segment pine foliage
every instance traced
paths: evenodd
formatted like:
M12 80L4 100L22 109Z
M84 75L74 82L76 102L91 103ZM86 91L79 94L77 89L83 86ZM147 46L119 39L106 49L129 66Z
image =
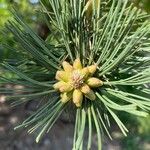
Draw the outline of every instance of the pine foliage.
M101 0L98 7L95 0L89 14L87 5L87 0L49 0L50 10L42 3L43 8L40 13L44 17L47 24L53 32L51 34L46 41L42 40L23 20L21 16L14 11L14 21L8 21L6 26L7 32L11 32L21 49L14 49L19 52L21 59L8 60L2 63L1 66L5 72L9 72L13 75L11 79L1 74L0 81L1 84L11 83L12 84L22 85L24 88L16 90L14 89L0 88L0 92L9 94L8 98L13 100L13 105L18 105L33 100L44 101L43 105L21 124L16 128L29 127L29 133L38 132L36 140L38 142L44 134L50 130L61 114L66 109L71 105L75 109L76 113L74 136L73 146L73 150L83 149L83 144L85 140L85 128L88 128L87 150L92 148L92 133L96 128L98 143L98 149L101 150L102 145L103 131L111 138L111 134L109 130L111 126L112 117L126 137L128 130L119 116L119 112L123 112L140 117L146 117L150 110L150 90L148 85L150 82L150 27L149 15L141 10L137 9L133 4L128 1L116 0ZM85 98L81 107L77 108L73 106L72 101L66 103L62 103L58 92L53 89L53 84L56 83L55 75L57 70L61 70L61 64L65 59L72 64L76 58L80 58L82 62L83 66L97 64L98 68L95 76L103 81L104 85L94 90L97 97L93 102Z

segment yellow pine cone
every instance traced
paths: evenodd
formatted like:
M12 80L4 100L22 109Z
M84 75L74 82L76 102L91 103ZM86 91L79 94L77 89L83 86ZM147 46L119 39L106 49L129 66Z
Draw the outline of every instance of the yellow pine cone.
M73 66L73 68L76 69L82 69L82 65L80 59L78 58L74 61Z
M65 60L62 64L64 71L69 72L73 71L73 67L67 62Z
M90 88L87 84L85 84L80 88L82 89L80 89L82 93L86 94L90 93L91 89Z
M94 93L87 84L84 84L81 88L81 92L84 93L85 96L91 100L95 100L96 96Z
M64 103L68 102L72 97L72 93L70 92L71 93L64 92L66 93L62 93L61 96L61 101Z
M77 107L80 107L82 103L83 98L83 94L82 93L79 89L75 89L73 93L73 101Z
M59 90L61 87L62 86L66 83L62 81L60 81L56 83L53 85L53 87L55 90Z
M69 78L68 77L68 73L64 71L57 71L56 73L56 77L55 77L57 80L67 82Z
M103 84L103 82L97 78L91 77L93 78L89 78L86 82L89 86L94 88L97 87L104 85Z
M81 70L81 74L82 74L84 79L86 79L88 77L89 73L88 67L86 67Z
M96 72L97 67L96 63L95 65L88 66L89 73L92 75Z
M78 107L81 107L82 103L82 101L80 101L80 102L75 104L77 108Z
M97 78L91 76L96 72L97 67L96 63L95 65L88 66L83 68L83 67L79 58L78 58L74 61L73 66L68 63L69 62L64 61L62 64L64 70L58 71L56 73L56 80L58 80L58 83L54 84L53 86L55 90L59 90L61 94L61 100L64 104L65 103L72 99L74 104L77 106L75 107L80 107L82 106L83 96L87 97L90 100L94 100L96 99L96 95L95 94L91 88L95 88L103 85L103 82Z
M64 84L59 88L60 92L69 92L74 88L69 84L66 83Z
M91 100L95 100L96 98L96 96L94 92L92 91L94 90L90 90L90 92L84 95L89 99Z

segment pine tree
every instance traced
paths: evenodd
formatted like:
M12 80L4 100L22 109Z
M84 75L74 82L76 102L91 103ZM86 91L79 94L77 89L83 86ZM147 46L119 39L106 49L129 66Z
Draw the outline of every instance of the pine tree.
M1 66L5 72L9 72L13 75L11 79L1 74L0 81L1 84L11 83L12 84L22 85L24 88L18 90L12 89L0 88L2 94L7 90L8 98L13 100L13 105L19 105L28 101L40 99L44 101L43 105L21 124L15 128L29 127L29 133L38 132L37 143L42 138L44 134L50 130L63 111L67 109L74 109L76 113L74 136L73 146L73 150L83 149L83 144L85 140L84 134L86 126L88 129L87 150L91 149L92 143L92 131L96 128L98 143L98 149L101 150L102 147L103 131L111 138L111 134L109 130L111 126L112 117L126 137L128 130L122 121L119 117L119 113L122 112L141 117L146 117L150 109L150 101L149 96L150 92L148 84L150 81L150 61L149 57L150 47L150 38L149 40L150 28L149 15L141 10L137 9L130 1L112 0L91 1L83 0L48 0L51 9L42 3L43 8L40 13L45 17L45 21L52 32L44 42L26 23L19 14L14 11L14 20L7 23L6 28L8 32L11 32L15 40L19 46L15 50L19 52L20 58L3 62Z

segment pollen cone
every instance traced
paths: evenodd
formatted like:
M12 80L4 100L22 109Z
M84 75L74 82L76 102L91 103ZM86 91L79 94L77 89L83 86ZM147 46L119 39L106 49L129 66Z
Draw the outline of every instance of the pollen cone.
M80 59L78 58L74 61L73 66L73 68L76 69L82 69L82 65Z
M88 94L85 94L86 97L91 100L95 100L96 98L96 97L95 93L91 90L90 91Z
M103 82L97 78L91 77L93 78L89 78L86 83L91 87L94 87L92 88L97 87L104 85L103 84Z
M87 84L84 84L81 88L81 92L85 94L86 94L90 93L91 89L90 88Z
M86 67L81 70L81 74L82 74L84 79L86 79L88 77L89 73L88 67Z
M95 65L92 65L88 67L89 72L92 76L96 71L97 67L96 63Z
M67 62L65 60L62 64L63 68L66 72L70 72L73 71L73 67Z
M72 97L72 93L71 92L69 93L62 93L61 96L61 101L64 103L68 102L71 98Z
M66 82L68 81L68 76L67 72L63 71L57 71L56 73L56 77L55 78L60 81L60 80L64 80L62 81Z
M83 94L82 93L79 89L75 89L73 93L73 101L77 107L80 107L82 103L83 98Z
M65 84L65 82L61 81L58 82L53 85L53 87L55 90L59 90L61 87L62 86L66 85Z
M60 92L69 92L74 88L69 84L66 83L64 84L59 88Z

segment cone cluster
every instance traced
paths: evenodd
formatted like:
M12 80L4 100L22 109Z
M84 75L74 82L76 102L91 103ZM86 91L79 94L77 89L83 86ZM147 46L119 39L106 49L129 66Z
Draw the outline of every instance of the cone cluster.
M58 71L56 73L56 77L55 77L58 82L53 86L55 90L56 90L60 91L61 95L61 100L64 104L65 103L72 99L74 104L78 107L79 107L82 105L83 97L84 96L90 100L95 100L96 98L96 96L92 88L95 88L103 85L103 82L97 78L91 76L96 72L97 66L96 64L91 66L83 67L79 58L78 58L74 61L73 66L69 64L69 63L65 61L62 63L63 69L64 70Z

